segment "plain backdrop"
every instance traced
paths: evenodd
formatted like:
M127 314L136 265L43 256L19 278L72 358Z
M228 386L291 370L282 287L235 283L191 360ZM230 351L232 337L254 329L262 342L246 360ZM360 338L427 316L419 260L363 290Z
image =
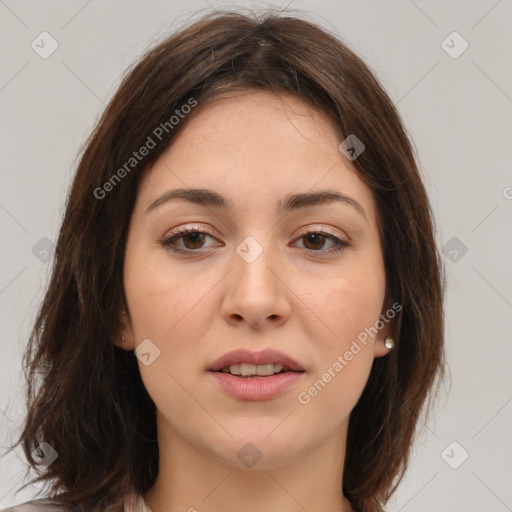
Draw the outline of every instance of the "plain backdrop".
M394 100L415 144L438 224L438 241L444 249L448 286L446 302L446 344L451 377L450 393L441 393L436 412L417 441L409 469L388 511L512 511L511 430L512 417L511 356L511 237L512 179L511 172L512 111L511 0L449 1L418 0L382 1L294 0L285 4L340 36L369 64ZM58 233L66 195L80 147L119 84L121 73L150 45L184 24L195 11L237 6L258 8L285 3L180 1L28 1L0 0L0 63L1 155L0 220L1 238L0 285L1 324L0 391L1 448L8 446L17 434L24 412L21 358L46 283L52 246ZM20 450L0 458L0 509L36 497L36 486L16 494L26 467ZM44 36L46 52L59 45L46 59L32 47Z

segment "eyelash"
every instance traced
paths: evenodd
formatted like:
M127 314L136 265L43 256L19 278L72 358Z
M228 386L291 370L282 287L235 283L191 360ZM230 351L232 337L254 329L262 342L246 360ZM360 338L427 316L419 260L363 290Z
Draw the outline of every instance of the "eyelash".
M160 244L172 252L179 254L188 255L201 252L201 249L194 250L190 249L182 249L172 245L178 240L188 234L195 233L207 235L213 238L215 238L213 234L204 230L192 228L181 228L175 233L174 233L160 241ZM304 252L310 255L317 255L320 253L326 253L330 255L338 253L344 250L349 246L348 242L344 241L333 235L320 229L321 230L312 230L304 233L297 239L299 240L311 234L319 234L324 236L328 239L333 241L338 247L329 251L315 250L311 250L305 249Z

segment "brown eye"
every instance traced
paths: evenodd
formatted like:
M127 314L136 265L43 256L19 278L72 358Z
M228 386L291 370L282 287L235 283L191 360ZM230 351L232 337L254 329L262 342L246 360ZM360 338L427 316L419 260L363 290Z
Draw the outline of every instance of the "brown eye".
M200 249L204 241L205 236L204 233L194 231L180 237L183 239L183 243L187 249Z
M162 245L175 253L184 254L199 253L204 247L207 238L215 238L210 233L196 229L192 229L182 228L176 233L161 241ZM328 255L336 253L343 250L350 245L345 241L329 233L321 231L311 231L302 235L298 240L304 240L303 247L306 253L317 255ZM330 248L323 250L328 242L332 244Z
M307 253L331 254L336 253L344 249L349 246L348 242L342 240L332 234L321 231L311 231L302 235L298 240L304 240L303 246ZM326 242L332 242L334 249L322 250L325 246Z
M308 242L303 245L308 249L317 250L322 249L325 243L326 239L324 235L317 233L311 233L302 237Z
M212 238L214 236L205 231L202 231L198 229L182 228L177 233L172 235L161 241L162 245L175 253L188 254L195 252L200 252L200 249L203 249L207 237ZM181 241L181 244L177 243Z

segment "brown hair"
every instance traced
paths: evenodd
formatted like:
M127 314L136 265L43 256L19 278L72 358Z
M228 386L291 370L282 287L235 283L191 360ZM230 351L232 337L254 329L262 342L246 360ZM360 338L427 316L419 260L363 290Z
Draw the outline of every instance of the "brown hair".
M432 213L412 149L395 107L366 64L333 34L300 17L270 10L259 15L232 11L209 13L151 49L127 71L119 87L84 146L68 198L63 223L57 240L50 283L33 328L23 361L27 380L27 415L19 440L30 465L39 471L36 480L51 483L51 496L60 503L75 504L79 509L119 509L123 497L131 488L142 494L154 484L158 469L155 406L143 386L135 355L115 346L112 341L117 328L115 313L124 307L123 268L126 237L140 179L176 137L190 116L170 130L169 118L193 98L200 107L224 94L254 89L293 95L328 114L344 137L354 133L367 147L353 163L358 175L373 191L380 223L389 301L401 303L402 309L389 325L396 349L374 361L369 380L350 418L342 490L357 511L380 511L404 475L419 416L444 369L443 336L443 271L435 241ZM156 147L122 179L112 182L112 177L156 129L168 122ZM58 452L58 458L46 468L38 465L31 452L44 440ZM97 193L110 180L109 193Z

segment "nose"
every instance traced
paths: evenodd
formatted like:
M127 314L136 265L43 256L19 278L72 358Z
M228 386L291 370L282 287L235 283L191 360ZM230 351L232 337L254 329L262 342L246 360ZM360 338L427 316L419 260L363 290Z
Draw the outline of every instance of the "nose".
M234 253L231 262L233 267L226 280L224 300L222 304L221 313L227 322L234 325L238 325L244 322L254 329L264 329L266 325L274 327L284 324L289 318L291 311L290 296L293 295L287 283L283 265L279 262L275 251L271 250L268 244L259 244L253 237L247 237L246 242L242 242Z

